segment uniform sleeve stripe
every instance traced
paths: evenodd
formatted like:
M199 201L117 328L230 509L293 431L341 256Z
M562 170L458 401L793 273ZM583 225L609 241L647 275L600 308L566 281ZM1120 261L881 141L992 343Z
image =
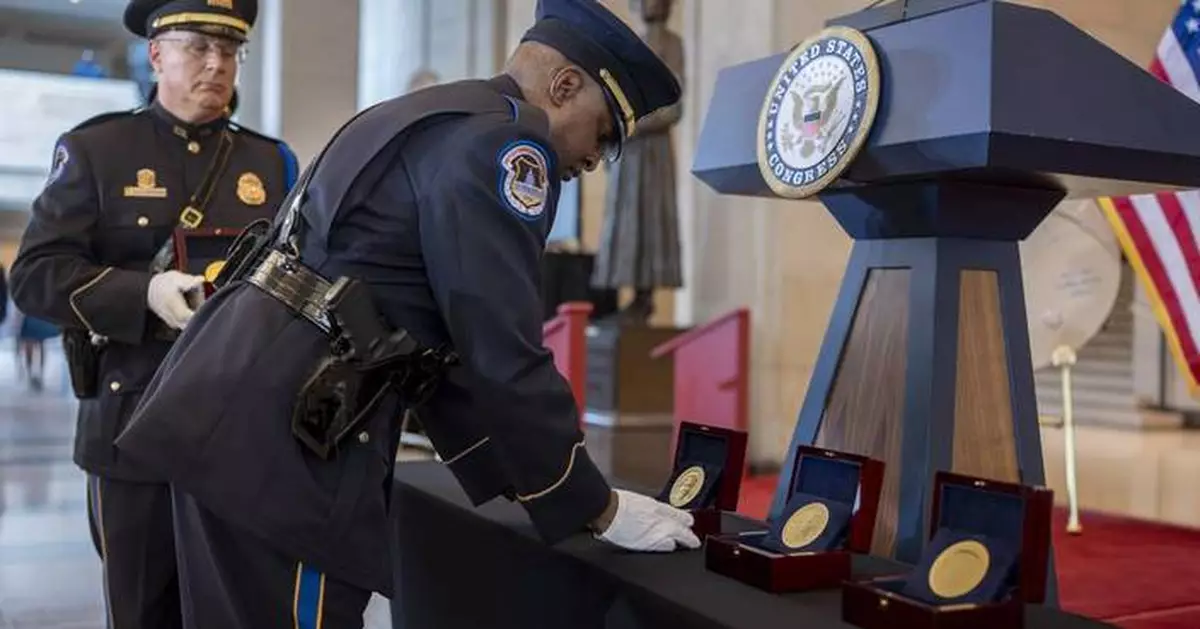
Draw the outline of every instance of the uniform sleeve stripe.
M572 472L578 450L586 445L584 441L580 441L573 446L566 469L560 478L552 485L536 493L517 496L517 500L521 502L528 502L542 497L554 491L568 480Z
M450 465L460 460L489 441L491 437L485 437L448 460L444 461L445 465Z
M98 283L112 271L113 267L107 267L91 280L79 287L69 295L68 301L75 315L90 333L96 334L95 329L80 311L77 305L77 298Z
M320 629L323 622L323 603L325 587L325 575L300 561L297 566L294 595L293 610L293 629Z

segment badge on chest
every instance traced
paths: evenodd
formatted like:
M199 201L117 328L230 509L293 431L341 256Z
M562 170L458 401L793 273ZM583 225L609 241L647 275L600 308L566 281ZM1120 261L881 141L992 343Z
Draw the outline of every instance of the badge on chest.
M124 196L131 198L148 198L159 199L166 198L167 194L167 188L157 185L157 176L154 169L144 168L137 171L136 176L136 184L131 186L125 186L124 191Z
M262 205L266 200L267 196L265 188L261 179L255 173L247 172L239 176L237 183L237 195L240 200L247 205L255 206Z

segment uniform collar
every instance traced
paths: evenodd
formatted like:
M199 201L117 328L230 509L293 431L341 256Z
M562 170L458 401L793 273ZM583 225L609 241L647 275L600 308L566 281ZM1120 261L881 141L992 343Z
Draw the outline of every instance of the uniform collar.
M502 94L523 101L525 100L523 93L515 80L510 76L506 74L500 74L487 80L487 83Z
M224 128L229 123L227 118L221 117L207 123L199 124L193 124L182 121L163 106L160 101L155 100L150 108L156 119L163 123L167 129L184 140L188 140L207 137Z

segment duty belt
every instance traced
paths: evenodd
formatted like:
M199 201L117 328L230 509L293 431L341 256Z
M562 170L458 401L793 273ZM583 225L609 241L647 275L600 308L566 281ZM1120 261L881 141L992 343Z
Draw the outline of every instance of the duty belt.
M335 332L333 324L326 308L325 298L332 287L331 283L293 257L287 255L277 250L271 249L245 280L282 303L295 313L311 322L328 335L334 336Z

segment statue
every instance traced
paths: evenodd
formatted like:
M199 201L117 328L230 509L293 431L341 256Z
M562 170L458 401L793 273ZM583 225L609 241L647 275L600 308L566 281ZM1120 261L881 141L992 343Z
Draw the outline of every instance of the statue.
M621 157L609 167L605 217L592 277L593 287L605 289L632 287L635 292L633 301L618 314L620 321L628 323L645 323L654 311L653 294L654 288L677 288L682 286L674 151L670 131L682 116L681 104L652 113L639 122L634 136L627 141ZM631 9L642 16L645 26L643 38L673 71L682 84L684 59L681 37L667 29L672 0L632 0Z

